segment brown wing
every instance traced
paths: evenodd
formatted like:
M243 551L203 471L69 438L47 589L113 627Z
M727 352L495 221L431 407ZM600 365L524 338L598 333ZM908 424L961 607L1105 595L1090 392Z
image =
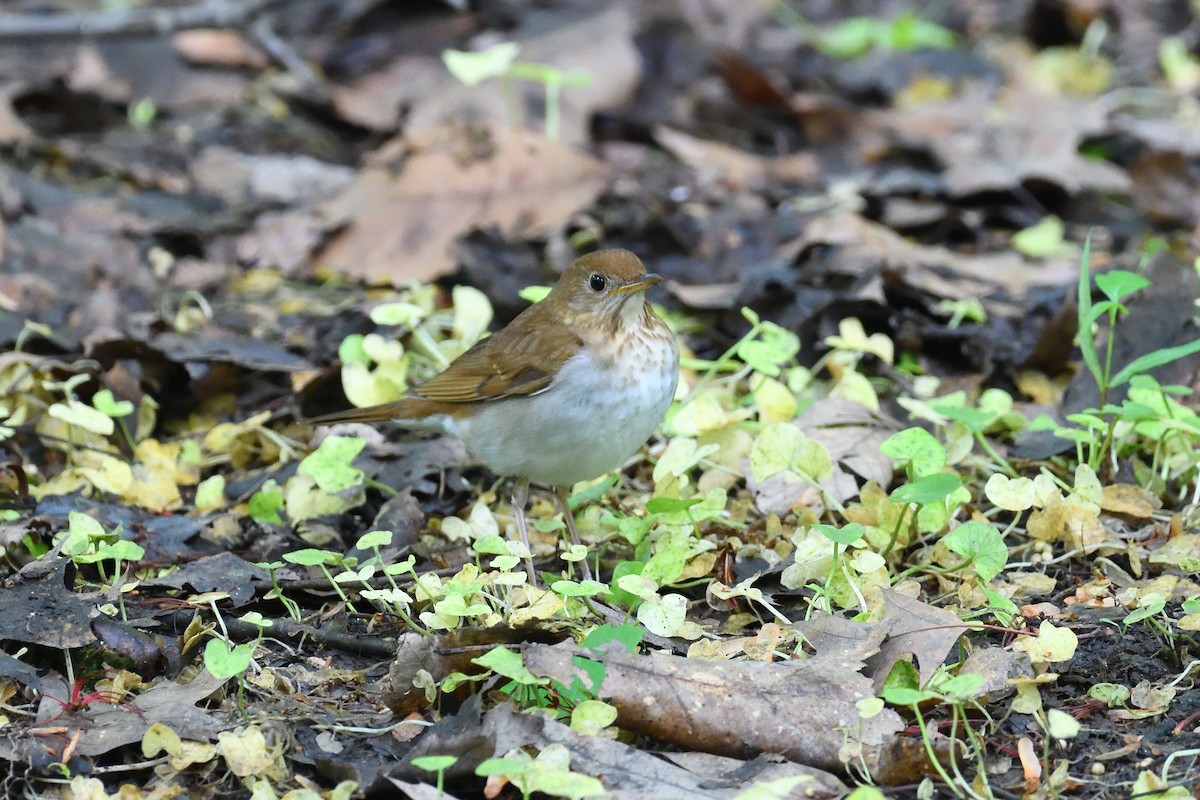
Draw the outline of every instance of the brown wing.
M487 401L515 395L533 394L548 387L563 363L577 352L582 345L581 340L563 324L547 315L548 310L544 304L534 304L502 330L476 344L453 362L441 373L414 389L412 394L438 402L453 403L469 403Z

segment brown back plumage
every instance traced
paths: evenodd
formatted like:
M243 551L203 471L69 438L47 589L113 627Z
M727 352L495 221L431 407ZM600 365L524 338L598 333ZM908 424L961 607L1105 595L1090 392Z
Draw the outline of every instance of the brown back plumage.
M547 298L525 309L508 326L470 348L436 376L411 391L408 396L394 402L361 409L351 409L310 419L315 424L421 419L436 414L459 416L468 413L471 405L510 397L532 395L549 388L562 365L582 348L581 325L597 326L597 318L620 304L604 305L604 298L648 277L639 258L628 250L610 249L584 255L567 268ZM590 277L597 274L606 278L604 293L589 286Z

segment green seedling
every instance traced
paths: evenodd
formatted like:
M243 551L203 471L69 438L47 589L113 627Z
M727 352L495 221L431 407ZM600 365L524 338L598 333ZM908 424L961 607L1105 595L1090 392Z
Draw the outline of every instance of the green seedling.
M500 623L502 619L494 606L499 605L496 599L484 593L487 582L479 578L479 570L472 565L466 565L458 574L444 583L434 580L435 576L427 576L417 587L417 600L431 603L432 609L421 612L419 619L426 628L433 630L451 630L467 625L488 626Z
M62 542L62 553L71 558L77 565L94 564L102 580L117 590L121 616L125 618L123 598L125 592L133 589L137 583L122 583L123 563L140 561L145 555L144 549L135 542L122 538L123 527L119 525L112 531L107 533L99 522L87 514L73 511L68 514L68 528L55 539ZM111 576L105 565L112 562Z
M104 389L95 393L92 399L92 406L98 411L115 420L121 431L131 451L136 448L136 444L125 419L134 412L135 408L132 402L125 400L116 400L111 390Z
M1031 258L1039 259L1074 253L1072 247L1065 242L1065 226L1061 218L1049 214L1033 226L1020 230L1012 236L1011 242L1013 249Z
M800 349L800 339L793 333L771 322L762 320L752 309L743 306L741 314L752 325L748 331L715 360L685 358L680 361L683 368L701 371L701 376L680 404L685 405L720 377L722 383L735 383L754 374L770 377L779 377L796 368L795 359Z
M62 381L43 381L43 388L52 392L61 392L64 399L49 406L47 412L49 416L62 421L68 425L68 431L80 430L103 437L111 436L115 430L114 418L104 412L78 399L75 393L75 388L91 379L87 374L76 374ZM73 436L68 442L68 455L74 448L75 442Z
M754 480L761 482L781 473L786 473L810 484L820 490L823 498L829 506L840 510L841 504L820 485L833 476L832 458L827 448L821 443L806 436L797 425L789 423L774 423L767 426L755 440L749 454L749 466Z
M510 696L521 707L551 708L553 704L551 679L535 676L524 665L520 654L505 647L499 645L482 656L472 659L473 663L507 679L508 683L501 686L501 691Z
M253 521L261 525L283 525L283 520L279 513L284 504L284 494L274 480L268 480L263 484L262 488L250 497L247 504L247 511Z
M956 473L937 472L920 478L913 482L900 485L890 493L889 498L893 503L897 503L904 507L896 519L890 540L882 552L885 557L891 552L899 538L905 519L918 530L930 532L940 530L952 517L961 503L968 501L971 496Z
M965 393L957 392L927 401L903 397L898 401L915 417L930 421L941 429L945 426L946 446L941 445L947 463L958 463L971 452L972 440L992 459L993 464L1006 474L1015 477L1017 473L1005 459L1000 456L988 440L987 435L1007 435L1020 430L1029 423L1020 413L1013 410L1013 399L1008 393L997 389L988 389L981 393L976 408L968 405Z
M1167 36L1160 41L1158 55L1159 65L1164 77L1173 90L1183 95L1189 94L1200 86L1200 61L1193 55L1184 39L1179 36Z
M929 726L920 707L934 703L943 704L950 709L952 738L957 742L957 731L966 733L966 748L977 760L977 774L983 777L986 786L986 771L983 758L987 750L983 737L970 725L969 710L990 721L990 716L974 698L983 684L983 676L973 673L962 673L953 677L941 668L925 687L920 686L916 671L909 662L900 661L895 664L885 681L881 696L891 705L908 707L918 725L928 760L944 783L957 797L984 800L991 795L990 791L980 794L961 772L956 745L949 748L949 771L936 754L933 742L934 735Z
M361 596L383 610L397 615L412 629L424 634L429 633L410 616L413 598L399 587L394 578L398 574L411 573L415 581L421 580L415 570L415 556L411 555L399 564L385 565L380 548L391 544L394 535L391 531L375 530L361 536L355 545L358 550L373 550L374 556L362 564L358 571L343 573L336 578L340 582L347 582L342 579L350 575L365 587L360 591ZM388 588L375 588L369 581L376 571L381 572L389 584Z
M303 549L283 554L283 561L301 566L316 567L320 570L340 599L351 612L357 613L349 598L342 590L339 583L334 577L329 568L333 566L341 567L346 563L345 555L331 551L312 548Z
M814 46L831 56L844 59L858 58L872 51L889 52L906 52L929 49L949 49L955 46L956 38L953 32L938 24L918 17L914 13L906 11L889 20L876 17L851 17L825 29L818 28L797 12L787 2L773 4L773 9L780 22L799 29L806 34Z
M437 796L440 800L443 795L444 789L444 771L459 761L458 757L450 755L434 755L415 758L410 762L415 766L426 771L436 772L437 776L436 781Z
M940 313L947 314L950 318L946 324L949 329L956 329L961 326L964 321L981 324L987 321L987 313L982 303L976 298L953 300L947 299L939 301L935 309ZM898 364L898 369L906 366Z
M284 492L284 506L291 521L296 523L322 516L344 512L360 505L365 501L365 488L368 482L363 471L353 466L352 462L366 444L362 438L330 435L325 437L317 449L301 460L297 471L287 482Z
M867 611L867 603L860 590L845 561L842 548L852 546L866 535L866 527L859 523L851 523L840 527L820 523L811 527L831 542L833 546L833 557L825 586L817 590L826 598L826 609L832 612L833 604L830 594L836 574L840 570L848 586L854 594L862 611Z
M603 727L612 722L607 712L599 708L608 704L598 702L598 692L607 672L603 663L584 656L575 656L570 659L588 677L585 683L577 674L569 686L550 678L539 678L528 670L517 653L498 645L472 662L510 680L499 689L523 708L534 708L547 711L556 718L571 717L572 726L591 727L599 720L608 720ZM642 631L635 625L614 626L605 624L596 628L583 639L582 648L597 652L607 643L616 642L632 652L641 641Z
M547 64L517 61L519 46L512 42L500 42L482 51L472 52L444 50L441 57L447 68L458 80L467 85L476 85L488 79L496 78L500 80L508 102L511 117L514 121L519 117L515 110L517 105L511 81L526 80L541 84L545 91L544 129L547 139L557 140L560 132L561 94L564 87L585 87L591 84L593 76L582 70L563 70Z
M127 111L127 120L130 128L141 133L149 131L157 117L158 109L152 98L146 97L130 105Z
M1172 347L1159 349L1135 358L1114 373L1112 361L1116 337L1116 326L1121 316L1129 313L1124 301L1130 296L1150 285L1149 280L1134 272L1115 270L1096 276L1095 284L1105 299L1095 303L1091 300L1090 235L1084 246L1077 292L1078 304L1078 330L1076 342L1080 349L1084 365L1091 375L1099 391L1100 407L1068 418L1085 428L1085 437L1067 435L1076 442L1083 461L1082 448L1088 446L1088 464L1097 470L1111 452L1118 419L1123 409L1107 403L1110 392L1131 382L1134 377L1200 351L1200 339ZM1106 322L1104 337L1098 346L1093 340L1095 326L1103 318Z
M208 601L222 632L222 636L209 639L205 646L203 657L205 668L215 677L221 680L228 680L234 677L238 678L238 699L240 707L245 708L245 683L243 675L253 662L254 655L265 634L265 630L273 625L272 621L265 618L258 612L249 612L238 619L243 622L256 626L258 633L255 641L231 646L231 642L222 617L216 605L216 597L209 594Z
M504 777L521 792L524 800L528 800L537 792L555 797L578 798L599 797L609 794L597 778L570 771L570 756L566 746L559 744L551 744L542 748L536 757L531 757L522 750L514 750L499 758L489 758L480 763L474 773L481 777Z
M938 473L946 466L947 458L945 447L931 434L923 428L911 427L896 433L886 439L880 446L880 452L894 460L897 467L903 469L908 481L914 481L926 476Z
M990 523L973 520L960 525L948 533L941 541L951 551L965 558L964 562L947 569L946 572L958 572L971 567L983 582L988 582L999 575L1007 562L1008 552L1001 533Z
M285 595L278 582L276 571L285 564L281 561L273 561L271 562L258 562L254 565L267 571L273 588L271 592L266 595L264 599L278 599L287 612L290 618L297 622L301 622L303 618L302 611L298 603Z

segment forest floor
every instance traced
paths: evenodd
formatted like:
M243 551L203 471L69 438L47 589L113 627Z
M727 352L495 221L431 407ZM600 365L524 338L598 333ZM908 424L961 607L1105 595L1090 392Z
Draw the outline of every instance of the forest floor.
M1191 797L1200 790L1200 418L1197 414L1200 275L1200 13L1186 3L958 0L943 3L695 0L595 3L272 0L146 4L15 0L0 12L0 508L0 784L6 797L116 798L591 797ZM527 581L505 481L472 462L458 441L381 426L314 427L311 416L395 399L513 318L582 253L628 247L665 280L650 295L682 348L679 392L659 430L619 472L571 487L571 504L585 549L569 547L551 495L534 489L530 511L539 584Z

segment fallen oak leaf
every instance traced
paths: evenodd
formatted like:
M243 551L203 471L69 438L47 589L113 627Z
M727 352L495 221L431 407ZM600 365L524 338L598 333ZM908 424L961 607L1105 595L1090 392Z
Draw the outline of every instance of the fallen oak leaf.
M927 683L967 627L955 614L891 590L883 589L885 612L883 623L889 625L888 634L877 655L868 660L868 672L875 680L877 688L881 688L883 681L897 660L904 654L913 654L918 662L921 684Z
M709 661L665 655L641 656L614 647L598 655L566 643L553 646L530 644L523 651L524 663L531 672L571 685L576 676L589 680L571 660L581 654L605 665L605 675L597 694L618 709L618 726L685 748L733 757L745 757L764 752L779 753L791 760L823 769L842 769L844 753L852 752L872 768L886 760L895 736L903 727L899 716L889 709L864 719L855 703L873 695L870 680L861 674L862 661L829 655L778 663Z
M605 163L527 131L492 130L486 137L472 137L470 132L445 128L419 143L398 139L378 150L349 187L322 207L328 229L338 229L314 262L343 274L371 282L389 282L398 286L413 281L427 282L446 275L457 268L452 246L458 237L474 228L498 227L506 237L536 237L566 222L577 212L590 204L607 184L610 171Z
M63 725L79 733L74 752L84 756L97 756L123 746L140 742L148 729L155 723L162 723L187 739L206 741L231 724L195 706L223 686L225 681L203 670L187 684L166 680L128 702L114 705L99 699L89 702L77 712L64 714L64 703L68 702L70 691L61 681L47 683L38 712L38 725L54 718L54 724Z

